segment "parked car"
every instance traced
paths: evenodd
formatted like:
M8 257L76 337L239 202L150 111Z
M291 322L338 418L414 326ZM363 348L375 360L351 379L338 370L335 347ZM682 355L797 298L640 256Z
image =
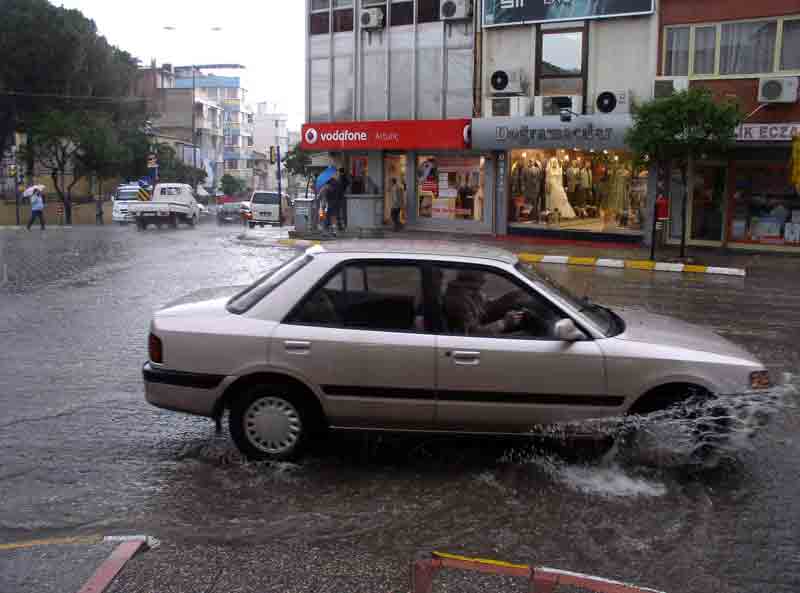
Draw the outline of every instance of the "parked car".
M472 433L527 433L534 426L659 411L692 394L710 397L769 387L768 371L754 356L709 330L663 316L609 308L578 299L507 252L463 244L360 242L316 246L233 296L181 304L157 312L151 322L148 360L143 370L147 401L159 407L218 419L228 409L231 436L240 450L252 459L288 459L296 457L315 432L325 428Z
M233 223L238 224L242 222L241 203L237 202L226 202L217 206L217 212L216 217L218 225Z
M152 201L133 203L129 206L129 211L134 215L139 230L145 230L151 223L159 227L167 225L177 229L178 223L185 223L194 228L198 224L200 216L200 209L190 185L176 183L164 183L155 185Z

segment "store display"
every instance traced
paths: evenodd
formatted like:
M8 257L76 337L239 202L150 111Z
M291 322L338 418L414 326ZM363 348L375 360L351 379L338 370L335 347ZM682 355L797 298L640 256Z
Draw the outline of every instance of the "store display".
M787 223L785 226L784 237L784 241L792 243L800 243L800 223Z
M419 157L417 166L418 200L419 198L418 217L425 218L479 221L483 220L483 180L484 162L481 157Z
M559 219L572 219L577 217L570 204L565 191L563 183L563 172L561 164L557 158L553 157L548 162L546 174L546 207L549 212L558 212Z

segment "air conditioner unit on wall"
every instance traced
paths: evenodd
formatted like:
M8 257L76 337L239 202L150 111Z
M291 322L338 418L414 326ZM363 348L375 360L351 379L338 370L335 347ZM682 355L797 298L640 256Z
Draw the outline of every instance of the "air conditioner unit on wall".
M596 113L603 114L626 114L630 113L633 94L631 90L616 90L612 91L602 91L596 95L593 107Z
M473 5L472 0L440 0L440 12L441 20L447 21L458 20L467 20L472 18L473 12Z
M495 96L519 95L523 93L521 75L519 71L515 71L502 69L498 69L491 74L490 81L491 92Z
M526 96L508 96L506 97L490 97L485 100L485 104L484 117L522 117L530 115L530 99Z
M798 101L798 90L800 86L798 77L767 77L759 79L758 99L759 103L794 103Z
M688 77L661 77L654 80L653 93L653 97L656 99L669 97L676 92L681 91L685 91L689 89L689 81Z
M385 24L385 18L384 9L379 7L374 8L366 8L361 10L360 19L360 25L362 29L368 30L383 29Z
M538 96L534 97L534 114L537 116L551 116L560 115L561 109L566 108L579 115L583 115L583 97L579 95L571 96Z

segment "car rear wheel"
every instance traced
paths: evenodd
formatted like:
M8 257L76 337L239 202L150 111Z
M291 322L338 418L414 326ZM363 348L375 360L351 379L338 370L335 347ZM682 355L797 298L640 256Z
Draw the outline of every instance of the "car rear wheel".
M250 229L255 228L255 223L251 222L248 223Z
M230 408L229 421L229 429L234 442L243 455L252 460L265 460L282 461L295 459L299 457L309 438L313 424L313 414L302 398L292 394L288 385L274 384L276 385L258 385L248 389L235 399Z

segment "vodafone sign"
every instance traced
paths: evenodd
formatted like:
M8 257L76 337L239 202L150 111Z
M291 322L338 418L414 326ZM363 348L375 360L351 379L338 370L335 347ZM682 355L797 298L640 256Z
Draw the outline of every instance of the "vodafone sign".
M470 119L453 119L451 120L412 120L347 122L307 124L302 127L302 149L309 151L401 150L459 150L470 148Z

